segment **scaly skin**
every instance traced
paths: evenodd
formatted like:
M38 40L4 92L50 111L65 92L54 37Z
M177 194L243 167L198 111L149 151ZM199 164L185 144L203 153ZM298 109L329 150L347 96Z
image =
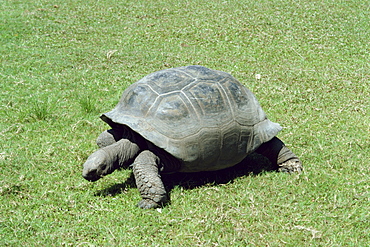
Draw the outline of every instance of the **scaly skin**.
M141 195L142 199L137 205L141 208L148 209L161 207L166 203L168 199L166 191L160 176L160 172L164 170L167 171L176 172L181 166L180 162L164 151L159 149L152 145L145 142L145 140L133 132L108 130L102 133L97 139L97 143L101 148L90 156L84 165L83 177L90 181L95 181L121 167L132 167L137 187ZM278 171L290 173L302 171L302 164L296 155L284 145L283 141L275 137L268 142L261 145L255 152L265 156L275 165ZM127 139L119 139L121 138L129 138Z
M138 155L134 162L132 166L135 179L137 187L140 193L143 200L139 202L138 206L145 209L161 207L167 200L167 194L160 176L159 171L159 166L160 160L156 155L149 151L145 150Z
M121 168L128 167L133 161L140 152L139 146L137 144L130 141L126 139L122 139L110 145L102 148L91 154L87 160L84 165L83 172L83 177L90 181L97 181L102 177L107 175L111 173L116 169Z
M146 209L160 207L167 202L167 194L159 173L160 158L158 157L148 150L141 151L137 144L127 139L123 139L116 141L119 137L121 133L111 130L103 132L97 139L97 143L100 148L90 156L84 165L83 176L86 179L90 181L96 181L102 177L111 173L117 168L130 166L132 167L137 187L140 192L143 199L138 203L138 207ZM133 136L126 136L132 140ZM170 164L169 159L164 159Z
M123 138L123 133L116 130L111 129L105 131L100 134L96 141L96 142L100 149L101 148L108 146L118 141Z

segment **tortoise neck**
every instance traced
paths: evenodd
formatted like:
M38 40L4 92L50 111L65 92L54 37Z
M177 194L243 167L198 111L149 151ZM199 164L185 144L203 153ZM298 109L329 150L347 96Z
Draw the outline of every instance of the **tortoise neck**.
M134 143L127 139L122 139L117 142L111 145L104 148L102 149L106 152L108 156L111 161L111 163L115 169L120 168L127 168L133 161L136 157L140 151L140 150L139 146L135 143Z
M119 147L116 142L114 144L104 147L101 150L105 153L105 157L106 155L108 162L106 163L111 164L113 170L118 168L119 166Z

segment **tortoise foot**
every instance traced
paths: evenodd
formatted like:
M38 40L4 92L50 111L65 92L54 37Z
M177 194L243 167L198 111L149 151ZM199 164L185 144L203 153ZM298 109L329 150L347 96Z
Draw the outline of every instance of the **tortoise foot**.
M282 163L277 166L279 166L278 170L279 172L294 173L301 173L303 169L301 161L297 158L292 158L294 159L290 159L285 162Z
M139 207L143 209L152 209L161 207L161 204L157 203L150 199L145 199L141 200L138 204L138 208Z

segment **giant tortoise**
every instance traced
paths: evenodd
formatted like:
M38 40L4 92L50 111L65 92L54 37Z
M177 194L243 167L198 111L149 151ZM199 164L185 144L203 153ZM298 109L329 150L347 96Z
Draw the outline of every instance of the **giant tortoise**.
M245 87L228 73L209 69L201 66L187 66L159 71L148 75L130 86L125 90L117 106L111 111L100 116L111 128L100 135L96 141L100 148L88 157L83 169L83 177L90 181L95 181L119 168L132 168L136 183L142 198L138 205L142 208L155 208L161 206L169 200L161 178L161 173L212 171L219 170L233 166L241 162L248 155L253 152L266 156L277 169L289 173L302 171L302 164L298 157L284 145L282 141L275 136L282 129L280 125L269 120L252 92Z

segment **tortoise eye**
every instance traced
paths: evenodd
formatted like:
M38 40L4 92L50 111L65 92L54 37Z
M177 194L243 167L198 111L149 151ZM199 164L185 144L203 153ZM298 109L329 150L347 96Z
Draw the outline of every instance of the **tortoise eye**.
M106 170L107 166L106 164L102 164L100 168L102 169L100 170Z

